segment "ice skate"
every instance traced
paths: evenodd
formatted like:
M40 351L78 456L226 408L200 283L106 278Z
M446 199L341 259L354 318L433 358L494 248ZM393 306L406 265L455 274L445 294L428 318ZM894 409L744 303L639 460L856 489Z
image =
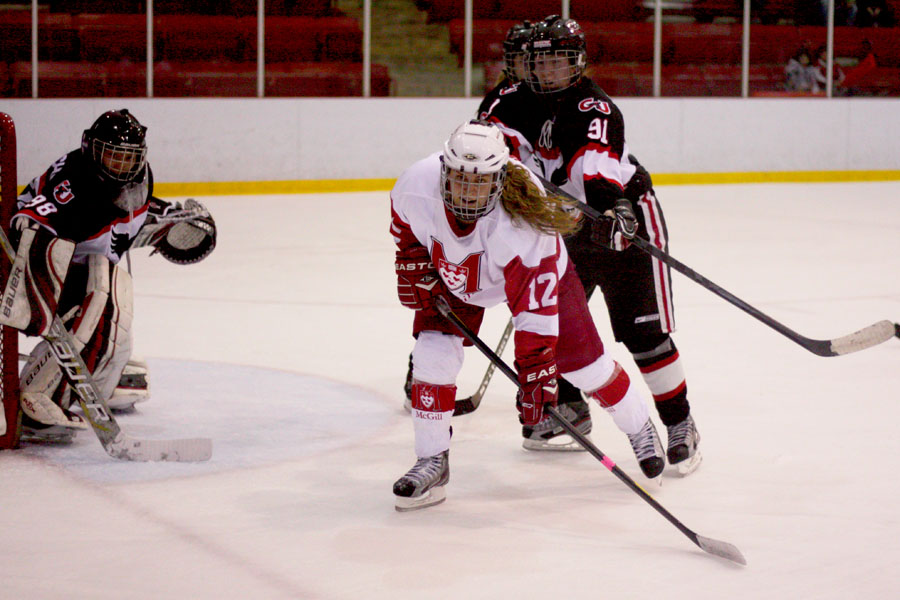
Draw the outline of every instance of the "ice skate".
M683 421L674 425L667 427L668 443L667 456L669 464L674 465L682 476L688 475L698 468L702 460L702 456L698 448L700 437L692 416L688 415Z
M524 426L522 432L523 438L523 448L536 451L584 451L583 447L560 426L553 417L548 414L534 427ZM570 403L558 405L558 411L565 418L581 433L585 435L589 434L593 428L588 403L582 400Z
M131 411L136 403L147 401L150 397L149 375L146 362L139 358L132 357L125 366L112 396L108 399L107 404L110 409L116 411Z
M446 499L446 493L444 487L449 480L449 449L434 456L418 459L413 467L402 477L394 483L393 490L396 510L401 512L417 510L441 503Z
M628 437L640 467L645 476L650 479L658 477L663 471L665 464L663 448L652 419L648 419L639 432Z
M25 414L22 415L22 426L20 440L24 442L39 444L67 444L73 441L78 431L86 429L86 424L81 416L66 409L60 409L68 421L68 425L61 422L54 424L47 424L39 422Z

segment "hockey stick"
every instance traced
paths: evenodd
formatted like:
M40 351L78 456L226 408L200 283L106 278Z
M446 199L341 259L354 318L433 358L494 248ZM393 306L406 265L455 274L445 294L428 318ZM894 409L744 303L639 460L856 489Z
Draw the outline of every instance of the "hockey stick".
M453 416L458 416L468 414L475 411L479 406L482 399L491 380L496 367L495 362L490 362L481 383L475 393L470 397L461 399L456 401ZM494 353L498 356L502 355L504 350L513 331L513 322L510 317Z
M565 419L554 406L544 406L545 410L583 447L632 490L662 515L700 548L706 552L746 566L746 560L738 548L729 543L698 535L683 524L636 483L607 456L600 451L593 443ZM513 382L518 386L518 378L515 372L497 355L454 313L445 299L439 295L436 299L436 305L441 314L446 318L494 364Z
M794 331L745 302L642 238L636 237L629 241L645 252L676 270L707 289L816 355L825 357L838 356L866 349L882 343L895 336L900 337L900 326L887 320L880 321L851 334L828 340L817 340L806 337ZM547 189L574 202L583 213L593 220L609 219L594 208L578 200L554 184L541 177L537 176Z
M165 461L192 462L209 460L212 453L212 441L207 438L164 440L145 440L133 438L123 432L106 404L92 375L85 364L71 337L58 315L54 315L48 334L44 336L61 371L74 392L87 420L107 453L114 458L135 461ZM15 263L15 253L5 232L0 227L0 244L11 262Z

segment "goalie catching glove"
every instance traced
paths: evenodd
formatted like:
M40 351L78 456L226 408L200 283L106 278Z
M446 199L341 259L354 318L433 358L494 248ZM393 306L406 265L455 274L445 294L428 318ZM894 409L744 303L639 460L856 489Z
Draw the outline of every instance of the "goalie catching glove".
M132 247L152 246L154 249L151 255L158 252L169 261L178 264L191 264L201 261L213 251L216 245L217 230L214 220L205 206L193 199L187 199L182 207L180 202L170 203L153 196L150 202L147 219L137 236Z

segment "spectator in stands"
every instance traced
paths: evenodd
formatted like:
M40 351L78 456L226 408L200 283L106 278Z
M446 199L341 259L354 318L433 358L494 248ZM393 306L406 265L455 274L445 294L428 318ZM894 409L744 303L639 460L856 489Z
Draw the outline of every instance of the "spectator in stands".
M893 13L886 0L859 0L859 5L858 14L855 23L859 27L893 27L895 23L895 18Z
M854 26L859 7L857 0L834 0L834 9L835 13L834 22L834 26ZM828 20L829 0L819 0L817 13L809 19L809 24L823 26L827 24Z
M857 0L836 0L835 5L835 26L852 26L856 24L859 6L858 5Z
M809 49L805 46L801 46L789 60L785 68L785 77L786 75L785 88L788 91L805 92L812 92L815 85L815 69L811 64L811 59Z
M827 46L823 44L816 50L817 61L813 71L814 78L812 91L815 93L826 91L827 75ZM832 75L833 87L832 92L834 96L843 93L843 89L842 85L846 75L840 65L834 62Z
M876 56L869 40L864 39L861 44L861 49L858 55L859 59L858 63L846 70L846 76L843 82L843 86L846 90L847 94L851 96L864 95L868 93L861 85L877 67Z

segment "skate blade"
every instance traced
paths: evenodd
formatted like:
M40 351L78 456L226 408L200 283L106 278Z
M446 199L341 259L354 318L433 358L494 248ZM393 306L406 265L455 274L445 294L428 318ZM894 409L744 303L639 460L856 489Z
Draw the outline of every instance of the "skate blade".
M522 447L527 450L534 451L573 452L581 452L587 450L570 436L565 434L560 436L555 437L550 440L535 440L528 438L523 439Z
M432 488L422 495L417 497L409 497L395 496L395 509L399 512L405 512L417 510L429 507L443 502L446 498L446 492L444 486L440 486Z
M689 475L695 471L700 465L702 461L702 455L698 448L693 456L675 465L678 474L682 477Z

